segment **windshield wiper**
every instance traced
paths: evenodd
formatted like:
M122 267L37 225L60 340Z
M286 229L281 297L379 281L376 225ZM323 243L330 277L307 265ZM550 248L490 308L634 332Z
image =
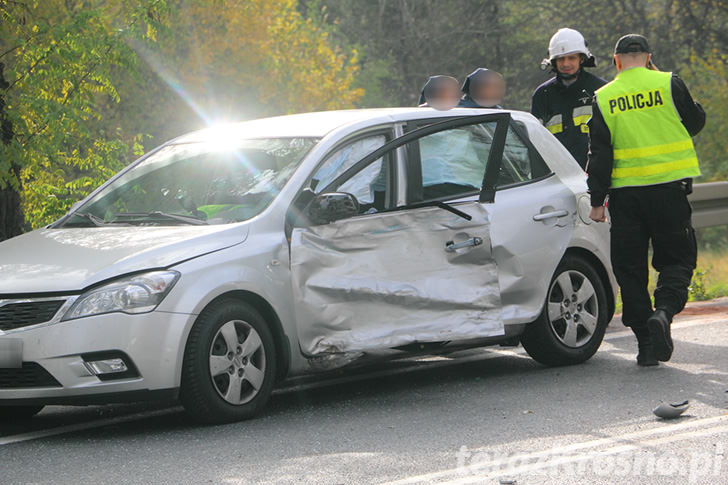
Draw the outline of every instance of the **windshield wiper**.
M416 203L398 207L388 210L380 212L386 212L421 208L430 207L437 207L452 213L458 216L463 218L468 221L472 221L472 216L464 212L457 209L451 205L441 201L429 201L427 202Z
M98 227L106 225L110 223L90 213L76 212L71 215L80 217L85 219L89 221L93 224Z
M129 213L120 213L116 215L116 218L123 218L136 219L134 218L147 219L154 218L172 220L195 225L207 225L207 222L197 217L177 214L173 214L160 211L153 211L149 212Z

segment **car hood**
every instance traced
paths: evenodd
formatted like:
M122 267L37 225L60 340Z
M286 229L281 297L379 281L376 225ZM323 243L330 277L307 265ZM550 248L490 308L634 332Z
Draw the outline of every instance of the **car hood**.
M121 275L153 268L164 268L179 262L241 243L247 238L248 224L209 226L177 226L145 227L127 226L82 228L40 229L0 243L0 295L60 292L78 292L93 284Z

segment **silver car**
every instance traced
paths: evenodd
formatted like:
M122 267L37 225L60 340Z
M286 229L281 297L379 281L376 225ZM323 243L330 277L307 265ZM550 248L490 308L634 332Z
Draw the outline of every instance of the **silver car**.
M469 347L521 343L532 357L547 366L581 363L596 353L614 311L616 290L610 270L607 226L589 223L585 174L558 141L529 114L515 111L459 109L400 108L299 114L215 127L176 138L137 160L91 194L57 222L0 244L0 417L32 416L47 404L88 404L178 397L193 418L211 423L249 418L262 410L274 387L288 378L416 352L444 353Z

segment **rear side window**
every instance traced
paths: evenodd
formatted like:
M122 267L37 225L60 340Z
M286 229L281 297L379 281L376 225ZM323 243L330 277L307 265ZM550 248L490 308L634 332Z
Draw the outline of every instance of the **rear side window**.
M497 188L504 188L513 185L525 183L549 174L549 170L543 159L527 138L525 127L519 122L514 121L509 126L500 170L497 184Z

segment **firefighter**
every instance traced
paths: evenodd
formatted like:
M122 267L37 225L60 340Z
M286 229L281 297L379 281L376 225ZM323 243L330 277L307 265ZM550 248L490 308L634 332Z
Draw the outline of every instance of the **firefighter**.
M591 206L590 219L600 222L606 221L604 202L607 197L611 228L611 255L613 271L621 289L624 325L630 326L638 341L637 364L651 366L670 359L673 349L670 327L673 317L684 309L697 256L695 235L691 222L691 208L687 199L692 187L692 178L701 175L692 139L705 125L705 114L701 106L693 100L683 81L672 73L658 71L652 63L647 38L631 33L620 38L615 47L614 58L618 74L615 80L596 91L592 118L589 122L590 150L587 169ZM653 308L648 289L648 243L653 247L652 265L659 273Z
M506 88L505 81L503 77L499 72L485 68L478 68L466 77L461 89L463 93L463 97L458 106L470 108L479 108L502 109L500 104L505 96Z
M432 107L436 109L443 110L451 109L456 106L460 100L459 83L454 77L442 75L430 76L422 89L419 101L419 107Z
M555 76L538 87L532 96L531 113L542 122L547 129L565 146L582 168L586 165L588 146L588 121L592 113L591 103L596 90L606 84L605 80L585 71L584 67L596 67L596 60L589 50L583 36L577 30L562 28L553 35L549 44L549 58L543 60L542 66L545 70L550 66Z

